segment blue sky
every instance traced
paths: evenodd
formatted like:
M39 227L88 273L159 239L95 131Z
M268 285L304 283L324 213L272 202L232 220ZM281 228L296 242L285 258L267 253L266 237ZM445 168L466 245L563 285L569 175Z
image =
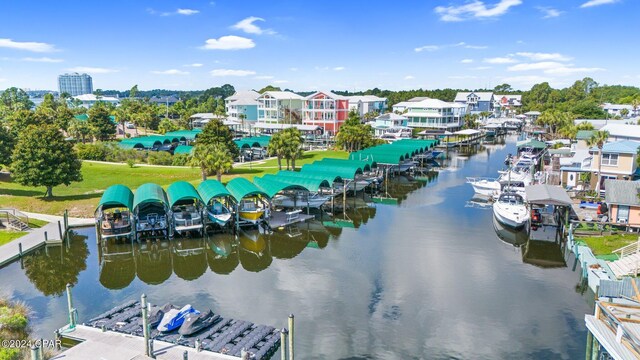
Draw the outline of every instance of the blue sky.
M0 89L12 86L33 89L57 89L57 75L70 71L87 72L93 76L95 88L125 90L138 83L140 89L203 89L229 83L240 89L258 89L269 84L300 90L332 89L361 90L375 87L393 90L423 88L465 87L470 88L491 87L506 82L519 89L529 89L535 82L548 81L555 87L567 86L577 79L590 76L600 83L640 86L640 47L637 40L639 0L438 0L378 2L325 1L311 5L306 2L290 1L102 1L30 2L4 1L0 18Z

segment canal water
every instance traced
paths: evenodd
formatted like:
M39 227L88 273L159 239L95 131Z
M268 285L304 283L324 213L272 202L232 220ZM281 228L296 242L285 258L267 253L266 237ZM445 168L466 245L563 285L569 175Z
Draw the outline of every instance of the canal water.
M82 321L146 292L150 301L161 305L168 302L180 305L190 303L200 310L208 307L225 316L283 328L290 312L296 315L296 353L300 359L573 359L584 358L587 334L583 314L592 312L592 295L582 294L579 287L580 270L573 271L573 258L564 258L559 244L528 244L526 238L494 226L490 207L469 201L474 191L465 181L466 176L495 176L507 153L515 153L515 137L500 145L487 145L465 153L450 152L437 176L426 182L397 181L388 187L389 195L400 198L399 205L368 204L361 199L351 202L354 209L334 220L317 221L268 236L249 232L236 241L226 235L213 235L206 239L188 239L157 243L96 245L94 229L79 229L68 246L46 248L0 270L0 294L25 301L34 311L33 327L36 334L48 338L67 321L65 283L73 283L74 302Z

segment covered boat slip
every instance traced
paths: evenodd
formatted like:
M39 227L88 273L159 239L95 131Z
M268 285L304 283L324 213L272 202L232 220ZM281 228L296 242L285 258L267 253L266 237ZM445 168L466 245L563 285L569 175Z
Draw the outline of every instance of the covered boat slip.
M133 205L134 219L136 223L136 228L137 236L171 236L171 226L169 220L170 211L169 204L165 191L158 185L153 183L146 183L139 187L135 192Z
M172 215L172 224L176 232L180 234L192 231L202 234L204 227L204 220L203 216L204 210L204 202L199 194L191 184L184 181L180 181L170 185L167 189L167 193Z
M123 185L113 185L105 191L96 209L95 213L98 231L99 236L104 239L116 237L127 237L131 235L133 229L132 222L131 213L133 206L133 194L129 188Z
M205 180L198 186L197 190L206 208L207 223L214 224L223 227L229 223L232 217L230 209L234 207L232 196L224 185L216 180Z
M562 187L543 184L525 186L526 199L531 211L530 234L530 239L552 242L557 242L563 227L568 224L572 203L571 199ZM545 231L545 227L552 227L557 231Z

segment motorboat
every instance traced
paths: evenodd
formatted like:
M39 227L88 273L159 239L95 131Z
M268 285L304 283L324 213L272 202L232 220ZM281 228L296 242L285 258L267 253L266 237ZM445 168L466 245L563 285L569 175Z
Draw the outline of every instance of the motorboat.
M162 319L158 325L157 330L161 332L168 332L172 331L181 327L185 320L188 314L195 313L199 314L199 312L193 308L190 304L186 304L182 309L170 309L163 315Z
M364 179L361 179L357 180L351 181L347 183L346 187L342 184L338 183L338 185L334 185L334 190L339 192L341 194L343 190L349 191L353 191L357 192L362 190L366 187L371 183L371 181Z
M116 209L112 211L105 211L100 213L98 219L101 237L104 239L118 237L125 237L131 234L132 228L131 213L127 210Z
M131 212L133 200L133 194L130 189L123 185L113 185L105 191L95 212L96 225L99 230L101 238L105 239L110 238L127 237L132 234L133 228L133 224Z
M258 224L265 213L265 209L257 206L255 202L251 200L243 200L239 206L238 213L240 220L241 220L254 224Z
M220 226L223 227L231 220L232 214L231 212L225 205L218 201L214 201L212 204L207 207L207 213L208 219Z
M493 213L497 221L503 225L515 229L521 228L530 220L530 212L526 205L522 196L516 193L510 192L503 192L493 204Z
M516 184L520 184L521 182L523 188L531 183L531 175L527 172L516 172L508 169L506 172L502 172L499 178L475 177L467 177L467 181L473 188L476 194L493 197L501 193L505 184L511 183Z
M136 191L133 202L133 212L137 235L139 237L146 235L156 236L160 235L165 236L170 236L172 231L172 224L168 221L172 218L168 199L165 192L159 185L151 183L146 183L139 187Z
M494 215L493 220L494 229L499 239L506 243L514 246L515 247L519 247L527 243L528 237L528 232L524 229L515 230L505 226L498 222Z
M218 315L215 314L210 310L202 313L197 313L195 312L186 314L184 321L179 329L178 333L183 336L187 336L192 335L212 325L217 321L222 318Z
M179 206L174 206L173 211L173 218L175 229L175 231L179 233L191 231L200 231L203 227L202 209L195 205L181 205Z
M170 185L167 189L167 193L172 215L172 224L175 231L179 234L190 232L195 232L202 233L204 228L204 219L203 215L204 209L204 204L200 196L192 184L184 181L179 181Z
M303 207L318 208L331 199L330 197L318 194L319 193L307 193L299 192L294 194L289 195L283 194L277 195L272 198L272 203L277 206L286 208Z
M398 172L400 173L405 172L416 166L418 164L414 161L407 161L398 165L394 165L389 168L389 172L393 173Z

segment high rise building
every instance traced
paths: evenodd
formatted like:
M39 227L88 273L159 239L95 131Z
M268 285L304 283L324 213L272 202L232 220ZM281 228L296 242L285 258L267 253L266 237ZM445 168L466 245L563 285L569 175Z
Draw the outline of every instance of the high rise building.
M61 94L66 92L72 96L74 96L93 93L93 88L92 79L90 75L86 74L71 73L71 74L58 75L59 93Z

